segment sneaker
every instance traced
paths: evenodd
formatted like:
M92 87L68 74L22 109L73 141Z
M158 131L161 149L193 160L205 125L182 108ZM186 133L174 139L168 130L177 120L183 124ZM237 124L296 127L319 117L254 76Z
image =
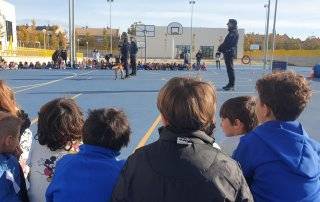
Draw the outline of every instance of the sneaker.
M234 86L227 86L223 87L223 90L228 91L234 91Z

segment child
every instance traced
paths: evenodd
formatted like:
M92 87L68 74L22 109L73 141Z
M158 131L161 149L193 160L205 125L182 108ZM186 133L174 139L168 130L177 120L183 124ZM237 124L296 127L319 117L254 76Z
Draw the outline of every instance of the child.
M227 138L222 144L222 148L227 154L231 154L238 144L240 139L240 136L245 134L253 130L258 124L257 118L255 114L255 98L248 96L241 96L239 97L232 98L223 103L220 109L221 126L223 131Z
M65 98L59 98L49 102L40 108L38 120L38 127L37 136L34 138L31 150L30 161L31 166L30 173L30 185L29 196L31 200L36 202L45 201L45 192L54 174L57 160L61 158L65 154L77 152L81 140L83 123L83 116L81 111L74 100Z
M20 137L20 131L22 123L20 119L15 116L8 113L0 112L0 201L6 201L15 202L24 201L28 201L27 193L23 173L18 161L18 158L21 154L19 143Z
M311 97L311 92L310 85L303 76L292 72L281 72L267 75L257 81L256 88L258 92L258 96L256 102L256 112L258 120L261 125L240 139L240 142L232 157L239 162L256 201L320 201L320 169L319 165L320 159L320 145L315 140L311 139L300 123L296 120L305 108Z
M216 102L217 98L215 89L209 83L190 78L177 77L169 80L160 91L158 96L157 105L161 115L162 121L164 126L159 129L160 139L153 143L138 149L129 157L125 166L113 191L112 201L128 201L132 202L149 201L181 201L185 202L204 201L253 201L252 196L246 183L238 164L229 157L213 146L214 142L213 133L215 126L215 120Z
M116 80L118 76L117 76L120 71L121 79L124 79L124 72L122 64L121 65L120 60L117 56L115 63L115 66L112 67L113 71L114 69L115 75L115 80Z
M52 182L48 188L46 194L47 202L55 202L74 201L81 202L92 201L99 202L110 201L112 190L116 182L125 161L120 161L115 158L120 154L120 149L128 144L131 131L126 115L122 111L112 108L110 109L100 109L91 111L84 125L83 134L83 140L84 144L80 146L80 153L73 155L66 155L57 164L55 175Z
M28 159L31 146L32 142L32 133L30 129L29 128L31 123L29 118L27 114L22 110L19 109L17 104L15 100L14 92L6 84L3 80L0 80L0 98L1 96L0 105L0 111L3 112L8 113L21 119L22 122L20 132L20 146L23 152L20 157L20 163L24 172L26 178L29 172L29 168L27 164L27 159Z
M222 63L220 62L221 60L221 53L219 52L217 52L215 56L216 60L216 67L217 69L221 69L220 65L221 66L220 64Z

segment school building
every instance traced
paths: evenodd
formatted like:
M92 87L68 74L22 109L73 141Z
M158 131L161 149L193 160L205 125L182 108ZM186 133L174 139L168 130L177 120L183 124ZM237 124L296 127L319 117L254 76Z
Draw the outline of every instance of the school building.
M191 42L191 31L190 27L183 27L183 31L181 35L169 35L166 26L154 26L154 37L146 37L147 58L157 58L178 59L182 57L182 54L185 49L189 51ZM193 52L192 55L195 59L195 54L201 49L205 59L212 59L217 51L218 47L223 41L228 32L227 28L208 28L196 27L192 29L193 34L192 39ZM239 29L239 38L237 55L240 59L243 55L244 39L245 29ZM143 58L144 56L145 38L141 36L136 38L139 48L138 57Z
M0 0L0 50L12 50L16 48L17 46L16 22L15 6L3 0Z

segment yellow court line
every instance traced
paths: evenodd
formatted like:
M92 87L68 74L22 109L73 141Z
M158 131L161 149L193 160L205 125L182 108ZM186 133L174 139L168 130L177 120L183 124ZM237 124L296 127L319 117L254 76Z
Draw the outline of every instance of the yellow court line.
M161 120L161 115L158 115L158 116L151 126L140 141L136 148L135 149L135 150L139 148L144 146L152 134L153 132L156 128L160 122Z
M35 118L31 121L31 125L33 125L38 122L38 118L39 117ZM71 99L75 99L82 95L82 93L80 93L76 95L71 97Z

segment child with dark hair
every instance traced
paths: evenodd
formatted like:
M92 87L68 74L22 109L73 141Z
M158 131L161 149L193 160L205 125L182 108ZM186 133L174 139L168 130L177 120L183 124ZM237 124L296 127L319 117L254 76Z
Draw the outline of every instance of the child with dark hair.
M253 130L258 124L257 118L255 112L255 99L250 96L241 96L239 97L232 98L223 103L220 109L221 126L224 133L227 138L223 142L221 145L222 148L226 153L231 154L238 144L241 136L246 134Z
M83 114L73 99L59 98L49 102L40 108L38 120L38 130L32 146L30 160L31 167L30 176L30 187L29 194L31 201L45 201L45 192L54 174L57 160L61 158L65 154L77 152L81 141L83 122Z
M18 159L22 152L19 145L20 136L20 132L22 121L17 117L13 115L8 113L0 112L0 201L17 202L24 201L28 201L26 186L22 170L19 164Z
M258 120L261 125L256 128L251 132L241 138L238 146L234 153L233 158L239 162L252 192L254 197L255 201L320 201L320 168L319 164L320 160L320 144L311 138L297 120L299 116L305 108L311 97L311 90L310 85L306 79L301 75L291 72L281 72L267 75L257 81L256 88L258 92L258 96L256 100L256 112Z
M123 111L111 108L112 109L100 109L91 111L88 118L85 122L83 130L83 140L84 144L80 146L80 150L78 154L65 156L58 162L53 180L47 190L46 195L47 202L59 202L70 201L85 202L89 201L100 202L110 201L113 188L124 164L124 161L120 161L115 158L120 154L121 148L128 145L131 132L127 117Z

